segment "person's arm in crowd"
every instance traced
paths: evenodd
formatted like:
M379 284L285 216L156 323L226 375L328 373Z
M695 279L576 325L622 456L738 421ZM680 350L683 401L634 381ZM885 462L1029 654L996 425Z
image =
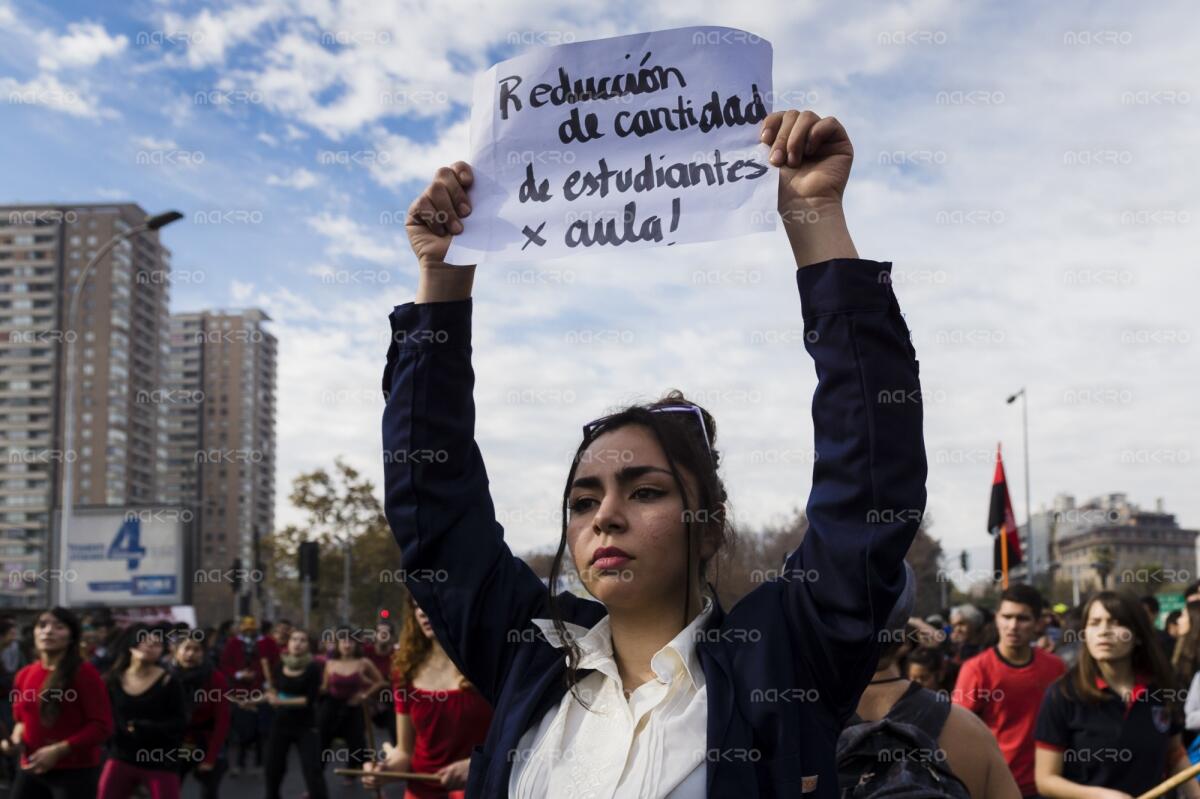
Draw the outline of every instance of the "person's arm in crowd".
M87 666L80 666L76 674L75 681L79 702L83 712L84 720L79 729L58 744L65 745L64 755L70 751L99 746L114 733L113 712L107 687L94 668Z
M952 704L951 710L938 742L944 752L951 771L964 782L972 799L1021 799L1020 790L1002 753L993 734L978 716L961 706Z
M369 762L364 764L363 768L367 771L379 770L386 771L408 771L411 766L411 758L415 742L415 731L408 713L397 712L395 716L396 720L396 745L386 742L382 743L383 759L377 762ZM363 777L363 785L368 788L373 788L380 784L377 780L371 777Z
M229 684L224 675L217 671L213 671L211 679L214 688L218 689L219 695L214 712L213 728L206 744L205 758L197 769L206 771L215 768L231 726L232 712L232 705L229 698L226 694Z
M360 703L371 697L388 684L374 664L370 659L364 658L362 661L363 665L362 670L365 682L365 686L359 693L356 698L356 704Z
M1038 794L1047 799L1133 799L1130 795L1124 792L1098 786L1088 786L1070 780L1062 776L1064 757L1063 751L1040 745L1035 749L1035 775Z
M1173 776L1192 767L1192 764L1186 749L1183 745L1180 734L1174 734L1168 740L1168 770L1169 776ZM1200 783L1195 779L1190 779L1176 789L1187 799L1200 799Z

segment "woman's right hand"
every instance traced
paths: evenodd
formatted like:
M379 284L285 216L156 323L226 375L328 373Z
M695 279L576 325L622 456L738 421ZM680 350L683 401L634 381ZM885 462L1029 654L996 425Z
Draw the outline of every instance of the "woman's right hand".
M406 220L406 231L413 251L421 267L442 264L449 248L451 236L464 231L462 219L471 213L468 191L473 184L473 173L467 162L459 161L449 166L440 168L431 182L410 206Z
M363 764L363 771L409 771L411 763L411 756L387 742L383 742L383 748L384 758L379 761L368 761ZM362 783L367 788L373 788L381 785L382 781L372 777L362 777Z

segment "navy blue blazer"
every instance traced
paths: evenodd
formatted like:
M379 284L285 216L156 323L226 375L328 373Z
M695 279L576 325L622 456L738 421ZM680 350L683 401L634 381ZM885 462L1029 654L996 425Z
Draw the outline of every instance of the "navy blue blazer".
M904 584L902 561L918 528L925 503L926 470L918 364L890 282L890 263L840 258L797 270L807 348L819 377L812 404L816 457L807 509L808 533L775 579L759 586L727 612L717 607L697 646L708 693L706 772L709 797L836 796L835 749L838 734L874 670L880 631ZM484 464L476 442L471 355L471 301L397 305L390 317L392 335L382 384L387 401L383 419L386 516L401 549L404 580L452 661L496 709L485 743L472 754L467 797L504 797L513 763L530 755L517 749L520 736L564 696L564 655L543 638L530 619L550 617L545 584L508 548L495 514ZM567 595L559 599L564 620L590 628L607 612L600 603Z

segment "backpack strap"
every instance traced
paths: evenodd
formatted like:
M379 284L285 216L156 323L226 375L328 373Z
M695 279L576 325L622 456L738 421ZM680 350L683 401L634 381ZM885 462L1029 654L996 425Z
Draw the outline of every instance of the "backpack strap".
M916 683L912 683L909 688L900 698L886 716L890 721L909 724L921 730L936 744L951 711L951 703L936 694L923 688Z

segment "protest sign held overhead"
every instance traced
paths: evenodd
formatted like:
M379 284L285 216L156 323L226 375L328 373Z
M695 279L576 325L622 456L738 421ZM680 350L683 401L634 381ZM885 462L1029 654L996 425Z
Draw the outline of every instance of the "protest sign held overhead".
M462 233L454 237L445 261L455 264L546 259L588 252L625 252L640 247L715 240L774 229L778 179L767 161L768 147L758 141L761 123L771 111L771 43L748 32L722 27L688 27L541 48L498 64L476 78L471 119L472 212Z

